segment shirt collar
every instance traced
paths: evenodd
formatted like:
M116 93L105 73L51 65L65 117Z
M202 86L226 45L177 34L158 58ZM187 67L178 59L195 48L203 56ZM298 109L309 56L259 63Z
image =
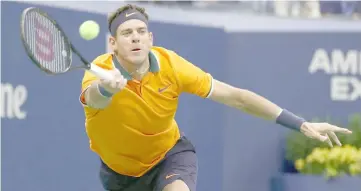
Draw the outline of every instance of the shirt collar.
M149 71L154 73L155 72L159 72L160 68L160 64L158 59L154 52L150 51L148 56L150 65ZM114 55L112 56L113 62L113 64L121 73L127 80L131 80L132 78L130 74L122 67Z

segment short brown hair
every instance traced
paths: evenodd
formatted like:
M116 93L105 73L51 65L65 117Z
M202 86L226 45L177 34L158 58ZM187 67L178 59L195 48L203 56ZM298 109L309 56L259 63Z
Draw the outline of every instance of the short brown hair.
M145 11L145 8L140 7L136 5L128 4L126 5L121 7L116 10L115 12L111 13L109 17L108 18L108 28L110 28L112 22L117 16L130 9L135 9L145 16L145 17L148 21L149 18L148 15Z

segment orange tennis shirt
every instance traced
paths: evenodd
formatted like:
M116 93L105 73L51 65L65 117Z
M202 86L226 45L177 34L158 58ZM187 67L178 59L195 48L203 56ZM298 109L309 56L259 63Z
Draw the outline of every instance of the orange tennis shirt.
M80 99L84 106L86 131L90 141L90 146L91 150L97 153L105 164L116 172L125 175L138 177L144 174L164 158L166 154L176 143L180 136L179 128L174 118L178 104L178 97L184 92L197 95L205 99L212 92L212 76L181 57L174 52L161 47L153 47L149 54L150 66L150 72L139 82L132 80L131 76L121 67L118 61L114 58L112 54L102 54L92 62L103 68L107 69L118 68L124 77L128 79L128 83L124 89L113 96L110 104L105 109L96 109L86 106L83 95L84 90L97 78L89 72L85 72L82 82L82 92Z

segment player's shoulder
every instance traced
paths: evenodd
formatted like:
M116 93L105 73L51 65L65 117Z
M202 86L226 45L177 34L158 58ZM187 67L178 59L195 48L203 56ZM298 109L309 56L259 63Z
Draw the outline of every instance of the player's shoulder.
M158 56L162 56L167 58L168 59L172 59L172 57L179 56L175 51L162 47L158 46L153 46L151 50L152 50L152 52L156 54Z
M93 59L92 63L97 65L103 68L108 69L112 69L113 67L113 60L112 62L113 55L110 53L105 53L103 54L102 54L98 56L94 59Z
M153 46L151 50L153 54L157 57L157 59L161 68L166 69L166 68L171 69L175 67L179 62L186 61L174 51L166 48L157 46Z

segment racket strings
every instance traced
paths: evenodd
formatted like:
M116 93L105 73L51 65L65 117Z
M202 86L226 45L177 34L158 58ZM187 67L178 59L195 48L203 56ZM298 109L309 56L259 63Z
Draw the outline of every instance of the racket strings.
M25 40L29 47L32 52L33 57L37 60L41 67L51 73L62 73L68 70L71 64L70 60L70 51L65 40L63 36L56 26L46 17L42 15L35 11L28 13L24 20Z

